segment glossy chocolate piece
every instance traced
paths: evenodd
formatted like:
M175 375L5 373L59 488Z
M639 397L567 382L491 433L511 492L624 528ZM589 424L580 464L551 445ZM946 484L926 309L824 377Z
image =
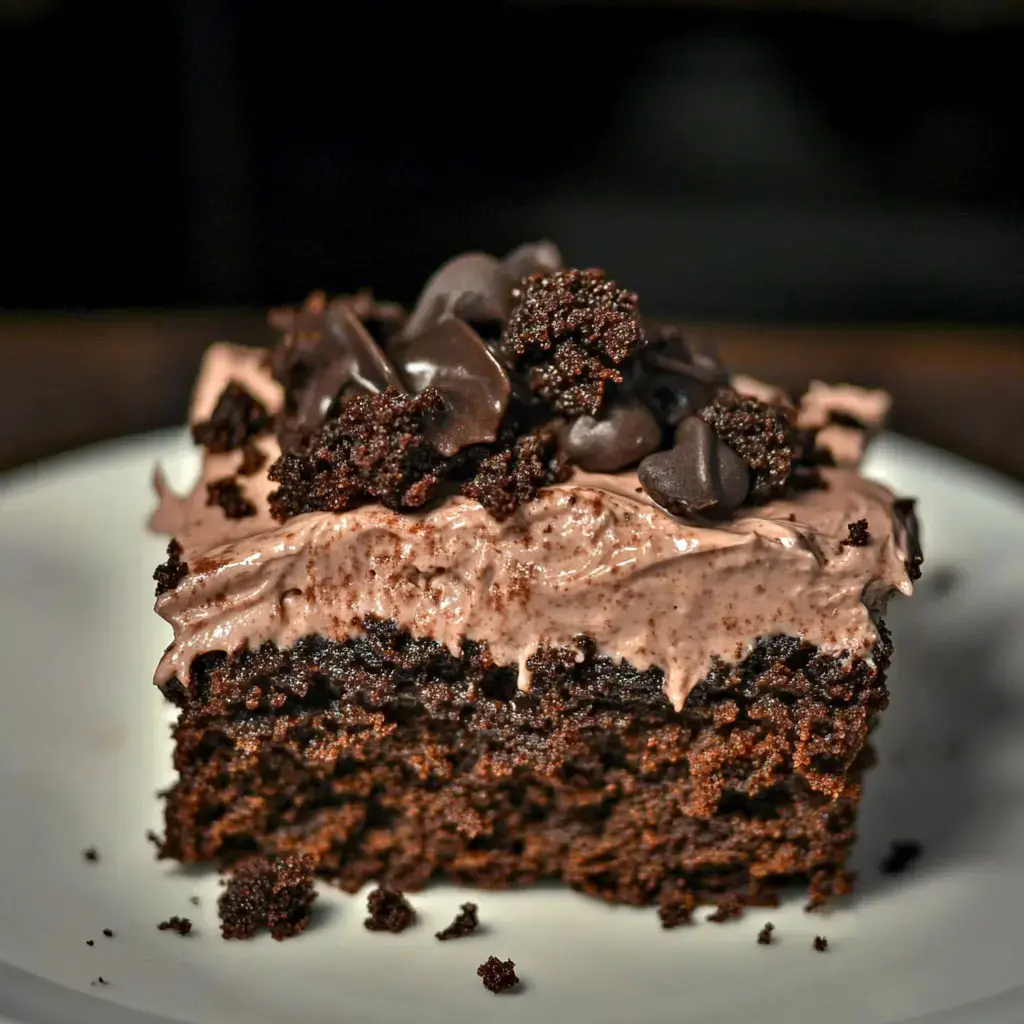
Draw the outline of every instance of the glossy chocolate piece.
M586 470L597 472L613 472L637 463L660 446L662 438L662 429L650 410L640 402L630 401L614 405L597 418L586 415L579 416L565 424L558 433L561 448L571 461Z
M510 298L509 287L502 273L499 261L493 256L480 252L469 252L456 257L442 265L427 281L402 332L405 337L413 337L428 330L446 315L452 315L468 321L503 321L507 315Z
M509 252L501 261L501 271L509 286L517 285L523 278L537 273L548 274L564 268L564 261L558 247L552 242L543 240L523 244Z
M652 499L671 513L681 515L723 516L741 505L749 490L750 474L747 466L737 453L720 441L710 426L697 416L683 420L677 431L675 448L650 455L641 462L638 472L640 484Z
M467 446L496 440L500 423L508 405L511 388L508 375L473 328L459 318L448 315L419 335L396 338L389 348L389 355L409 388L417 392L432 386L442 394L448 411L431 435L432 444L441 455L450 456Z

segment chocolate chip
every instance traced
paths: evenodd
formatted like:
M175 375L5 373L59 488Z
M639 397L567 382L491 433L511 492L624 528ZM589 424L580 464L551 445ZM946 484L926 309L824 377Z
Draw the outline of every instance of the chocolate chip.
M567 423L560 432L559 438L562 449L571 461L586 470L598 472L613 472L636 463L660 447L662 435L661 428L650 410L637 400L611 406L597 418L583 415Z
M544 241L525 243L509 252L501 261L502 274L510 285L518 284L523 278L539 273L548 274L561 270L565 265L562 255L554 242Z
M713 430L699 417L691 417L678 426L675 448L650 455L641 462L638 473L639 482L652 499L673 514L686 515L726 514L739 506L747 496L750 478L749 470L738 454L718 439Z
M468 321L492 321L505 319L510 299L508 283L503 275L499 261L491 255L479 252L469 252L456 257L442 265L427 281L402 332L405 337L413 337L427 330L447 313Z
M508 405L510 390L509 378L477 333L461 319L448 315L419 335L395 339L389 348L389 355L411 390L419 392L429 387L436 387L445 400L446 412L429 437L437 451L450 457L464 447L496 440L500 423Z

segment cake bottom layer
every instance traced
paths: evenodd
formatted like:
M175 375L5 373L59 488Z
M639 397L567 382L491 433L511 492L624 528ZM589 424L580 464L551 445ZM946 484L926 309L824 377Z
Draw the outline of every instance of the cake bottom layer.
M437 876L487 889L556 879L608 900L637 904L674 899L764 901L778 883L804 879L815 901L846 885L844 865L852 844L863 773L872 761L868 735L887 700L884 678L891 650L885 627L870 659L834 658L793 637L767 637L737 664L716 663L677 713L662 694L663 673L610 662L584 637L574 649L543 649L532 660L531 692L518 693L514 669L490 665L485 646L468 644L461 658L385 623L367 621L361 634L341 643L309 636L287 651L268 645L228 657L218 652L196 660L186 687L174 680L165 692L182 709L174 733L178 781L166 795L166 829L160 856L190 862L304 851L316 857L321 875L352 891L372 879L413 891Z

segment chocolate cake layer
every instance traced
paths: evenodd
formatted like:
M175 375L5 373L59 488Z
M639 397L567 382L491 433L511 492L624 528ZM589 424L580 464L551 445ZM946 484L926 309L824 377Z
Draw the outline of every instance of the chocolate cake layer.
M888 699L883 679L891 648L884 628L870 659L837 660L792 637L765 638L739 664L716 664L678 712L665 698L661 671L611 663L583 639L575 649L544 649L533 658L531 692L518 692L514 666L493 667L484 648L470 643L460 657L385 623L367 621L362 636L341 643L310 636L286 651L269 644L234 656L208 655L194 663L189 687L172 683L167 694L180 706L175 763L181 779L168 794L163 856L186 861L231 860L257 853L310 853L320 873L352 891L371 879L414 890L436 876L484 887L505 887L556 878L604 899L644 904L681 889L705 899L732 893L745 901L786 880L801 879L820 892L842 882L863 771L871 762L868 734Z

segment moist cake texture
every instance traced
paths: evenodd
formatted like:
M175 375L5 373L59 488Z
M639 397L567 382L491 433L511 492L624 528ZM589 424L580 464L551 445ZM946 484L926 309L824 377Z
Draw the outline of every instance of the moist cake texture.
M659 904L665 926L688 920L697 901L716 902L721 921L745 903L768 903L778 883L803 880L814 904L850 885L845 871L874 726L888 699L884 680L892 646L881 616L893 591L910 594L921 560L913 503L860 476L859 458L889 408L885 394L816 382L798 399L726 368L705 343L641 315L638 299L599 271L564 268L554 245L536 242L499 259L478 252L457 257L433 274L410 314L365 292L333 299L314 292L300 308L270 314L283 339L270 351L215 344L205 356L189 414L193 437L203 449L202 477L188 495L176 496L157 472L159 506L150 525L169 537L168 560L157 571L157 610L175 633L156 671L156 683L180 711L174 730L177 781L168 793L161 856L188 862L297 857L349 891L373 879L391 890L416 890L436 876L490 888L557 879L608 900Z

